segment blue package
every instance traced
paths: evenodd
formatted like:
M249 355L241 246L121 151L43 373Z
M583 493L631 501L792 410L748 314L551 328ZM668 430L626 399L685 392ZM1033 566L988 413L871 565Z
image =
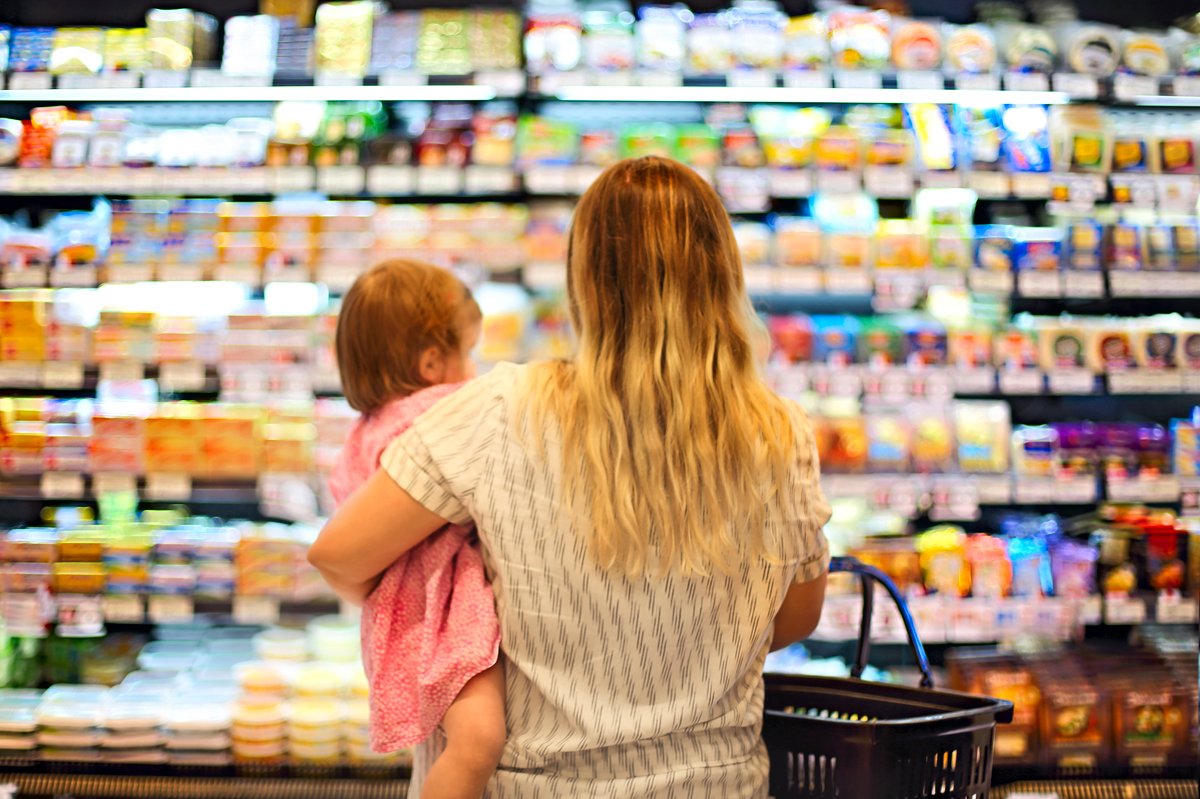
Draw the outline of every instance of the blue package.
M1002 147L1008 172L1049 172L1051 168L1051 149L1049 129L1049 114L1044 106L1011 106L1004 111L1001 117L1006 134L1003 138Z
M1077 220L1068 224L1065 244L1066 264L1067 269L1086 271L1099 271L1103 266L1103 229L1100 224L1089 220Z
M1016 244L1014 227L1007 225L980 225L975 227L975 267L987 271L1012 273L1014 267L1015 246Z
M814 335L814 362L842 366L850 364L855 361L859 328L858 320L851 316L839 315L812 316Z
M53 27L39 27L35 28L15 28L12 33L9 49L9 70L16 72L43 72L49 69L55 31Z
M1025 228L1018 231L1014 255L1014 264L1017 271L1056 271L1062 269L1062 230L1057 228Z

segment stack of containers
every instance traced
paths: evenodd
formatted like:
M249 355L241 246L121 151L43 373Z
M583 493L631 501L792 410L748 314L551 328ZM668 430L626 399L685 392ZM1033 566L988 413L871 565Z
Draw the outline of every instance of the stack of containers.
M37 738L42 759L78 762L98 761L101 757L98 747L103 735L99 727L101 714L109 689L103 686L55 685L45 691L37 708L36 717L39 727Z
M102 737L100 743L103 759L107 762L135 764L157 764L166 762L167 757L163 747L165 739L161 728L164 710L173 701L172 693L163 681L131 680L127 679L108 693L101 714Z
M29 752L37 748L37 711L42 695L42 691L26 689L0 689L0 753L18 753Z

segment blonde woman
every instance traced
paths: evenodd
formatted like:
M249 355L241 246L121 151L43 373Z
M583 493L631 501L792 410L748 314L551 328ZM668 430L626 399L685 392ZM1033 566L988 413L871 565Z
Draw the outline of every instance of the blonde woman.
M660 158L641 158L612 165L580 199L570 236L567 289L579 353L570 361L500 366L434 405L385 451L379 471L330 519L309 557L350 600L362 601L388 566L445 524L475 520L497 603L506 676L507 741L501 762L484 795L492 799L658 798L727 799L766 797L767 755L761 740L762 668L766 652L808 636L820 617L828 555L821 529L830 512L821 493L812 431L802 410L773 394L759 376L741 267L729 219L714 189L683 164Z

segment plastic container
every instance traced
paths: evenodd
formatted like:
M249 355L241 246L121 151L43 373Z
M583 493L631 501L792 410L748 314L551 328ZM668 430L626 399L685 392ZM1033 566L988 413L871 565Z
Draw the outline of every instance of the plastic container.
M256 654L265 660L303 661L307 656L307 639L305 633L295 630L283 628L270 628L254 636L253 641Z
M328 615L313 619L309 624L307 630L309 651L316 658L327 661L346 662L358 659L361 649L361 636L358 621L335 615Z

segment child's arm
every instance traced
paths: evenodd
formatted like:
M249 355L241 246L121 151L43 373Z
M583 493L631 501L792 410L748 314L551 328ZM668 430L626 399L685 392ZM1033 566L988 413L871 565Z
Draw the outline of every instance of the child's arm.
M308 552L308 558L340 596L352 602L356 596L366 598L385 569L448 522L417 502L384 471L380 469L342 505L326 525Z
M324 580L339 598L354 606L362 606L381 581L382 573L364 582L358 582L346 580L330 573L322 572Z

